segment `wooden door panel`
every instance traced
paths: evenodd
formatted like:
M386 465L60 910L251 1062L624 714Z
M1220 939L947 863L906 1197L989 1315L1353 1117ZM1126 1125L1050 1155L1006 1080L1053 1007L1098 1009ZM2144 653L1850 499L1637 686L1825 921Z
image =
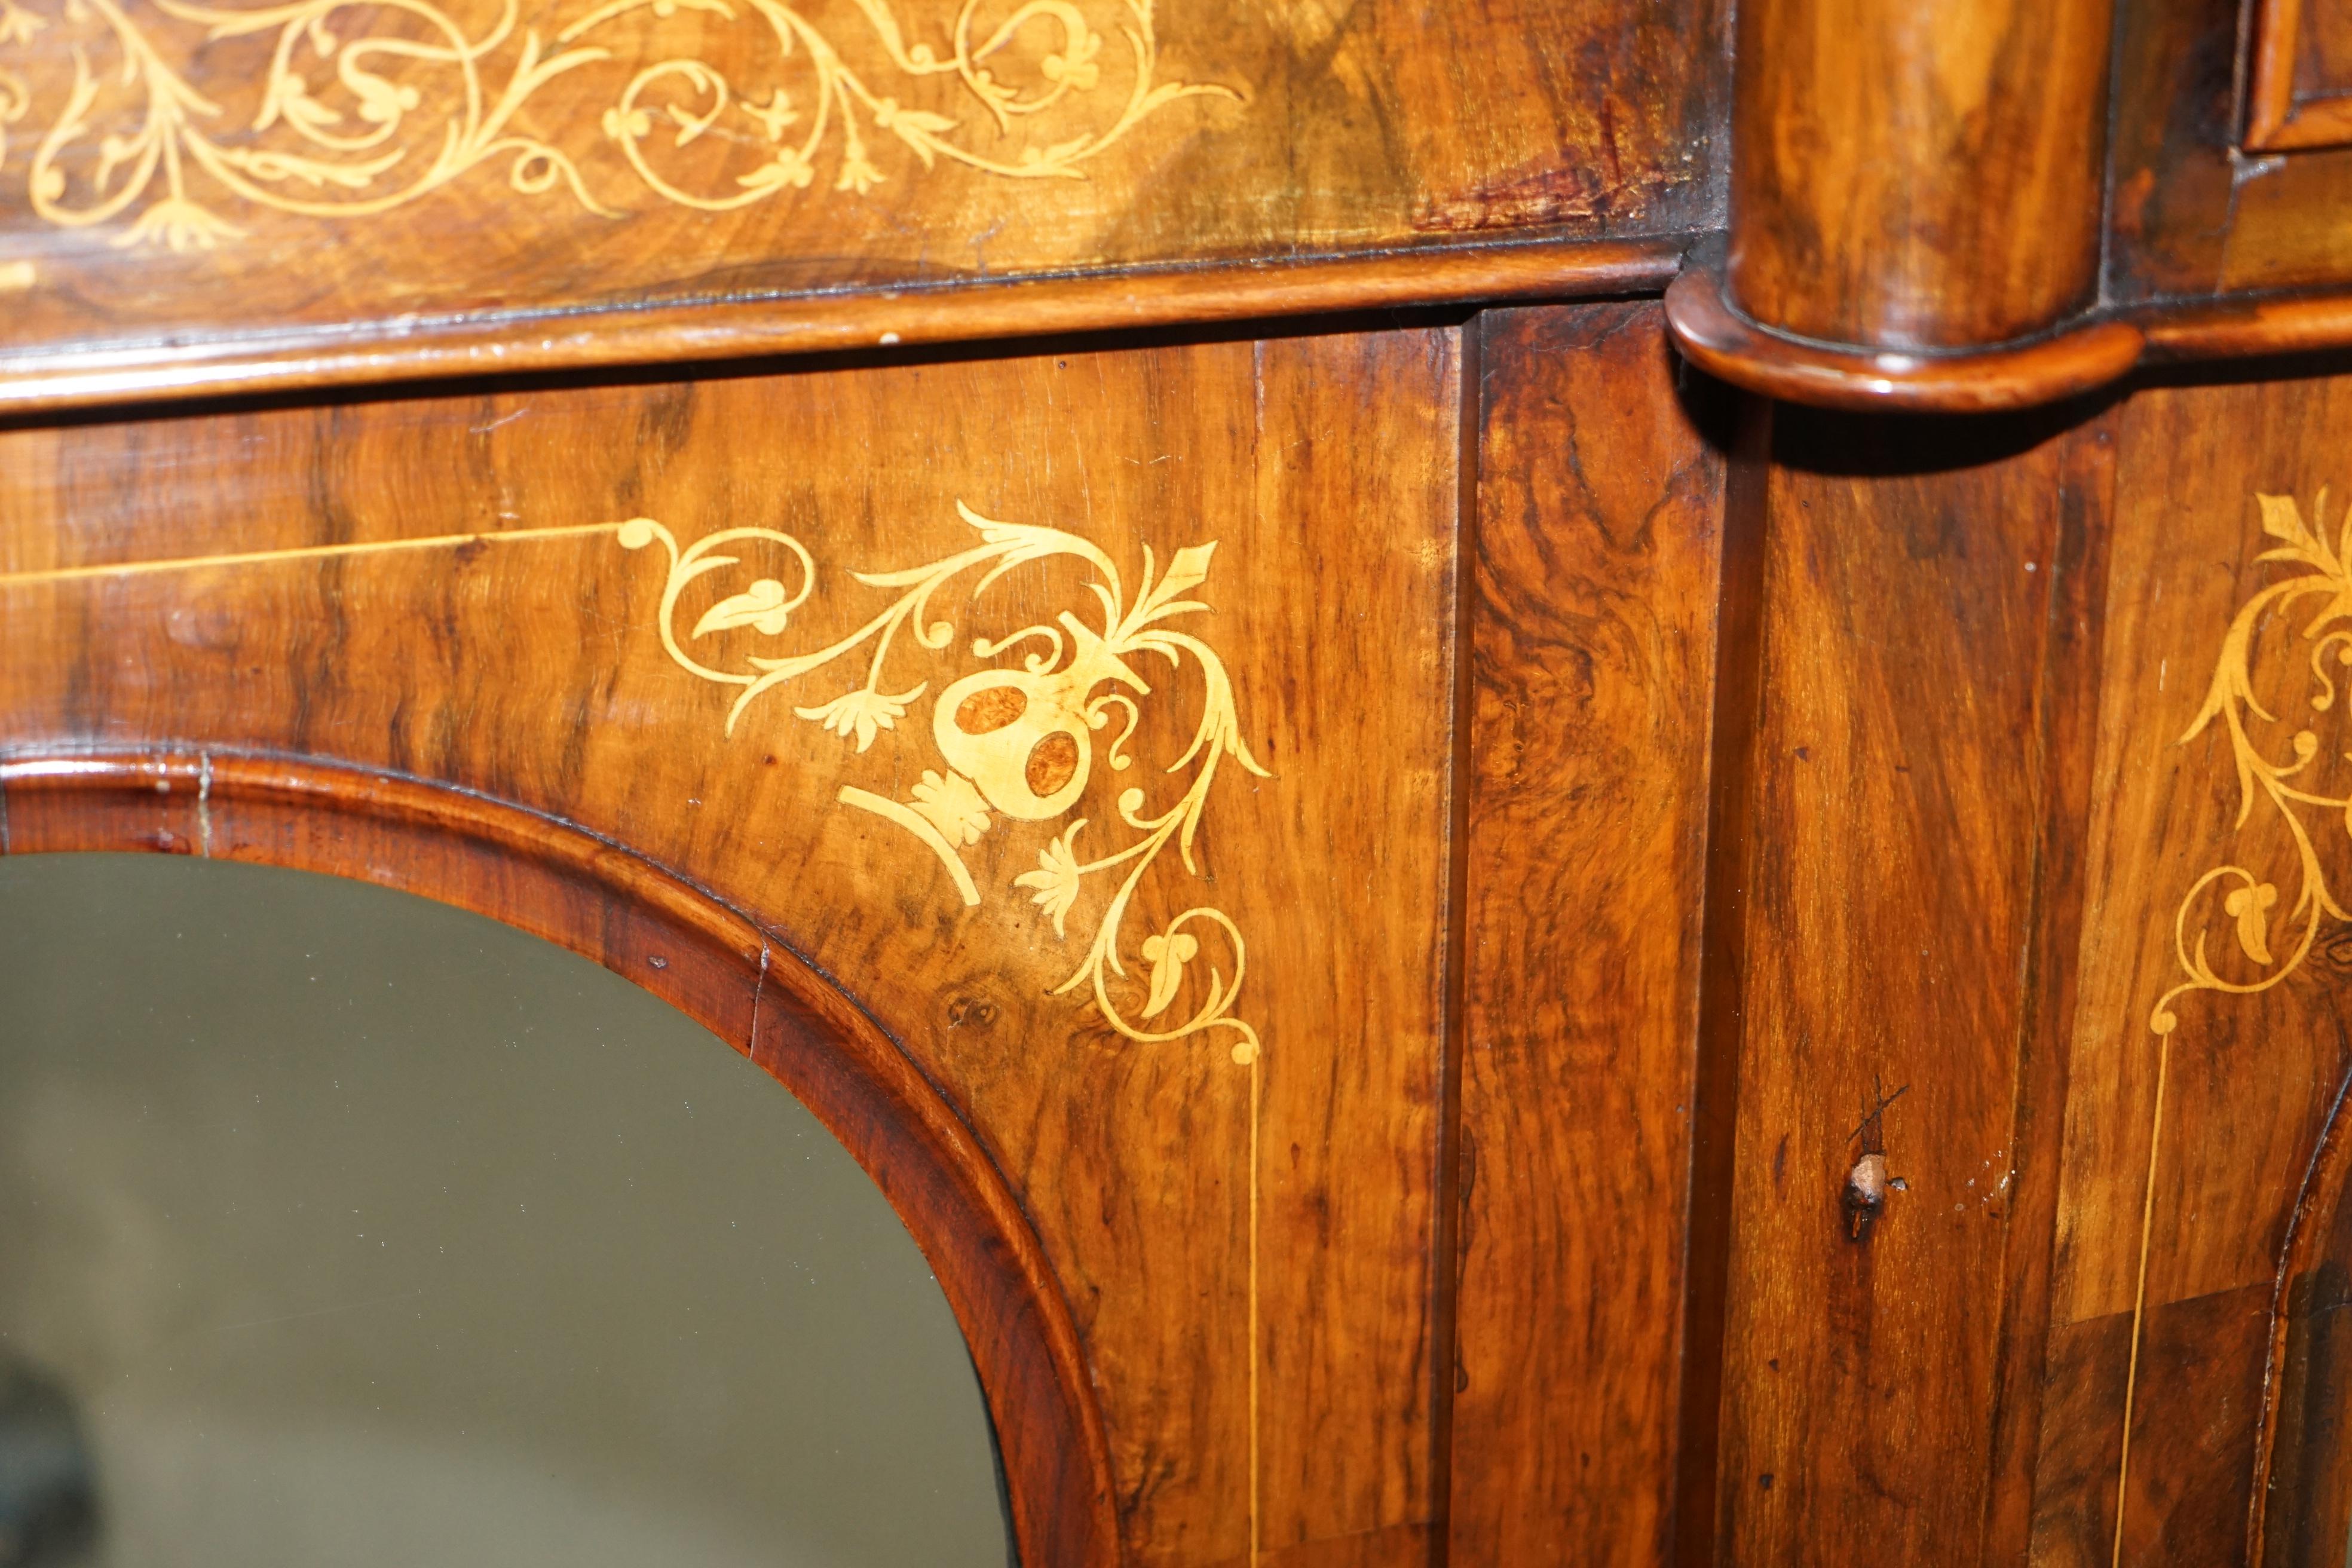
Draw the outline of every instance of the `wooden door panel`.
M1018 1196L1067 1298L1104 1409L1127 1556L1135 1563L1219 1563L1356 1538L1378 1563L1414 1559L1432 1505L1433 1215L1444 1016L1458 397L1458 333L1442 329L445 400L391 401L8 433L0 518L1 726L15 754L169 757L203 790L213 768L288 755L404 774L509 802L630 847L745 913L773 950L839 979L968 1121ZM762 658L804 658L851 642L728 714ZM184 847L238 854L244 843L217 824Z
M2268 795L2263 761L2293 766L2300 731L2316 752L2285 788L2341 795L2342 742L2325 685L2336 678L2305 634L2332 589L2314 543L2321 528L2335 541L2340 507L2317 505L2352 409L2340 379L2254 385L2155 388L2134 398L2121 414L2113 575L2100 697L2099 776L2108 780L2087 823L2089 876L2059 1211L2036 1539L2038 1562L2243 1562L2273 1358L2273 1316L2290 1224L2327 1117L2351 1068L2326 908L2297 900L2340 878L2341 816ZM2291 814L2310 817L2304 860Z

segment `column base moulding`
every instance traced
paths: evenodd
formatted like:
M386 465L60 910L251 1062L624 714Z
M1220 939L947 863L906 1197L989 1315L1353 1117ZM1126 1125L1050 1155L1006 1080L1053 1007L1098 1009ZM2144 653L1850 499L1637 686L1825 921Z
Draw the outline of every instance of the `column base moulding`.
M2263 357L2352 348L2352 293L2178 302L2088 315L2039 338L1969 351L1881 350L1820 342L1778 332L1746 317L1726 296L1720 277L1709 267L1685 269L1665 291L1669 331L1678 350L1696 366L1733 385L1790 402L1852 411L1970 413L2026 409L2096 390L2144 367L2166 363Z

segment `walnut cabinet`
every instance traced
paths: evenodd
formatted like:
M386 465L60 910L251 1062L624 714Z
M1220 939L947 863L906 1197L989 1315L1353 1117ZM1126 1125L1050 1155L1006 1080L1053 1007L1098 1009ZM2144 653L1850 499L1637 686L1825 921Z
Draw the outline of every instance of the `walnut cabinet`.
M937 1270L987 1393L1022 1559L1034 1568L1386 1568L1392 1564L2332 1564L2352 1537L2352 58L2338 0L1753 0L1436 5L1339 0L0 0L0 853L131 848L311 868L453 901L587 954L688 1014L800 1096L889 1195Z

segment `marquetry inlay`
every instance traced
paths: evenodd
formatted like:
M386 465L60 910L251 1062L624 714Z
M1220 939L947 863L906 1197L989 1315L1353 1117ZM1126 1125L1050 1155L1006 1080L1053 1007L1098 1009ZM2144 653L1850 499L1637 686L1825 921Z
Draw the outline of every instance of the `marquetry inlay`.
M719 668L696 658L688 644L738 627L777 637L818 586L818 564L796 536L760 526L718 530L684 547L663 523L640 517L621 526L619 542L632 550L660 544L670 563L658 617L663 646L677 666L708 681L740 688L725 721L730 732L761 695L856 656L865 670L856 685L793 712L866 751L930 692L929 679L894 692L889 663L904 632L921 654L949 649L956 630L933 600L961 579L968 605L1019 568L1060 558L1091 568L1096 625L1072 612L971 642L973 658L993 659L1022 650L1018 664L963 675L933 698L929 730L940 766L925 769L903 802L845 785L836 798L903 828L935 856L964 905L979 905L982 896L961 854L997 823L1064 823L1079 802L1097 763L1095 736L1121 722L1100 759L1113 773L1130 770L1139 700L1153 694L1138 663L1148 655L1199 682L1200 717L1188 747L1164 771L1187 775L1179 795L1156 805L1138 785L1120 792L1115 808L1129 840L1090 857L1079 845L1089 818L1068 821L1015 880L1048 914L1060 939L1081 896L1097 878L1110 889L1078 965L1056 991L1088 991L1105 1021L1127 1038L1151 1044L1203 1035L1229 1039L1234 1061L1248 1064L1260 1047L1255 1029L1234 1014L1245 974L1245 942L1233 919L1213 905L1188 906L1136 949L1148 973L1140 1005L1115 1000L1110 981L1128 973L1120 934L1139 887L1172 842L1186 870L1200 875L1194 840L1223 760L1269 777L1245 746L1224 662L1208 643L1169 624L1209 609L1191 594L1206 583L1215 542L1178 548L1161 569L1147 545L1132 600L1114 561L1091 541L1059 529L989 520L959 502L958 513L980 536L976 545L907 569L846 572L852 583L890 595L855 629L826 645L791 654L743 656L740 668ZM764 574L709 606L680 637L679 598L698 580L741 565L757 548L793 579ZM1192 967L1208 975L1192 1011L1164 1017ZM1230 978L1202 938L1230 953Z
M2299 697L2311 714L2333 710L2339 696L2337 672L2352 667L2352 571L2343 552L2352 531L2340 525L2335 543L2328 539L2326 489L2319 489L2309 524L2293 496L2256 494L2261 529L2274 543L2255 560L2296 568L2249 595L2228 623L2202 704L2176 743L2185 745L2219 722L2226 733L2238 782L2238 806L2231 833L2242 839L2258 820L2293 847L2293 898L2286 909L2292 945L2274 945L2271 926L2283 896L2276 879L2233 859L2210 867L2193 880L2176 909L2172 944L2179 979L2156 1003L2147 1022L2159 1039L2140 1219L2129 1357L2121 1421L2112 1557L2122 1560L2132 1440L2173 1037L2181 1021L2175 1005L2192 992L2252 994L2275 987L2304 965L2326 923L2352 919L2330 889L2320 849L2322 838L2352 827L2352 795L2332 794L2319 784L2328 761L2315 729L2299 723L2287 740L2287 756L2276 758L2250 731L2250 720L2275 727L2284 721L2258 696L2256 640L2276 623L2288 630L2309 674ZM2211 942L2217 923L2251 972L2242 979L2222 973ZM2297 606L2315 600L2308 614L2296 616Z
M632 185L667 203L716 213L817 187L858 197L944 164L1005 180L1069 179L1175 100L1234 89L1161 79L1153 0L1035 0L984 12L977 0L903 23L888 0L854 0L852 25L775 0L628 0L525 16L517 0L471 28L437 0L302 0L274 5L217 6L180 0L0 0L0 168L28 141L26 178L33 211L59 226L120 226L116 243L199 249L240 237L239 205L327 218L366 218L416 201L488 167L521 195L562 195L595 215L625 216ZM248 72L205 68L204 56L242 39L267 43L266 63Z

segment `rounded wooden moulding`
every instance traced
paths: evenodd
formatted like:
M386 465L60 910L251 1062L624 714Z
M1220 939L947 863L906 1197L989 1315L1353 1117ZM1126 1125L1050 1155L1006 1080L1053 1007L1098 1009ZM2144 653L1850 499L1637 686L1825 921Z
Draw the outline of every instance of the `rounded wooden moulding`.
M929 1259L965 1335L996 1426L1021 1559L1028 1564L1100 1568L1119 1561L1108 1441L1074 1322L1039 1241L1002 1176L967 1125L865 1011L745 916L623 847L520 807L445 786L311 762L194 751L14 757L0 763L0 853L143 849L271 864L388 886L485 914L591 958L687 1013L782 1082L839 1139L887 1196Z
M1695 267L1685 271L1666 291L1665 309L1670 331L1679 350L1697 366L1734 385L1790 402L1846 409L1950 413L1990 412L2032 406L2087 392L2118 379L2138 365L2147 342L2144 331L2128 321L2105 321L2024 344L1965 354L1861 350L1809 342L1764 328L1732 308L1713 271Z

